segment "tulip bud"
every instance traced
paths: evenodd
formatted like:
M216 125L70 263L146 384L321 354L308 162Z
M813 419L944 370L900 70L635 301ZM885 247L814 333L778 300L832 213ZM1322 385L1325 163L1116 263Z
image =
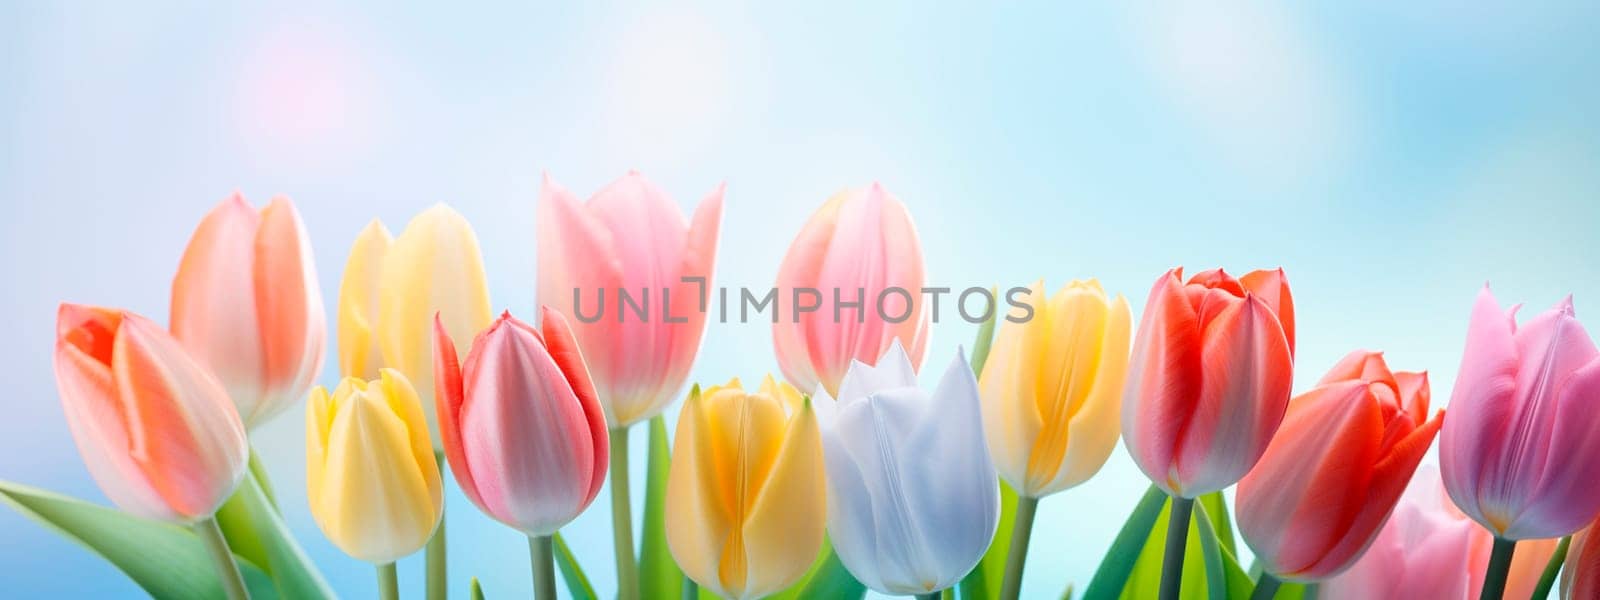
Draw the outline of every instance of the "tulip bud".
M377 332L384 261L393 243L391 235L381 222L375 219L360 232L351 250L342 277L337 306L337 328L340 372L342 376L368 380L379 378L384 362Z
M1256 464L1282 420L1291 392L1294 333L1292 299L1281 271L1256 271L1236 280L1219 269L1199 273L1183 284L1181 268L1160 277L1149 296L1134 345L1124 397L1121 425L1124 441L1134 461L1156 485L1174 497L1192 498L1224 488L1239 480Z
M669 551L685 574L703 588L722 597L738 600L763 597L793 585L807 572L822 545L825 519L825 479L820 437L812 403L788 384L778 384L768 375L757 394L746 394L736 378L724 386L692 390L678 421L664 510Z
M1570 543L1570 550L1564 563L1560 588L1560 597L1564 600L1586 600L1600 597L1600 532L1600 528L1593 523L1573 536Z
M1600 512L1600 437L1600 410L1594 410L1600 394L1600 353L1575 316L1570 298L1519 327L1514 320L1515 307L1503 313L1487 287L1480 293L1471 318L1464 355L1452 393L1451 416L1442 428L1440 453L1441 471L1452 500L1468 515L1502 539L1558 538L1582 528Z
M584 363L567 323L559 313L547 307L541 310L541 331L505 313L473 341L463 363L459 361L442 320L436 322L436 404L445 453L460 488L477 507L491 517L531 537L549 536L580 514L595 498L606 473L609 455L607 427Z
M307 408L307 494L313 516L324 534L346 554L382 566L417 551L426 544L441 518L443 506L440 475L427 434L423 409L415 390L402 374L392 369L383 369L378 380L343 379L331 395L322 387L313 389Z
M689 223L668 195L634 171L630 173L598 192L585 205L546 176L538 209L538 301L566 315L586 358L608 423L620 429L655 416L679 393L694 360L704 329L724 191L720 185L701 202Z
M865 586L888 595L922 595L950 587L971 571L989 547L999 521L999 490L984 437L977 384L964 357L957 353L932 395L919 390L909 357L896 340L875 367L856 362L843 378L837 403L822 390L813 400L821 430L827 474L827 520L833 546L844 566Z
M1391 513L1442 423L1443 410L1428 418L1430 392L1426 373L1390 372L1379 352L1355 351L1343 358L1312 390L1293 399L1282 425L1257 466L1240 481L1237 493L1239 529L1265 571L1287 581L1317 581L1349 568L1369 545Z
M925 278L921 248L913 222L903 204L875 183L864 189L843 191L830 199L813 215L790 246L780 267L777 283L779 317L773 324L774 343L778 361L788 382L809 393L820 389L834 395L853 360L869 363L881 356L896 339L907 349L914 368L920 366L927 340L929 313L925 311L921 292Z
M211 517L242 480L248 457L245 429L222 384L163 329L138 314L112 309L63 303L58 312L55 373L68 424L91 475L109 499L124 511L148 518L184 523Z
M1129 353L1131 317L1127 301L1120 296L1109 300L1096 280L1070 282L1052 297L1046 297L1042 282L1034 283L1027 298L1034 318L1020 323L1007 320L1000 325L981 379L985 428L999 474L1022 496L1039 498L1083 483L1101 468L1118 441L1120 406Z
M278 197L258 212L236 194L212 210L194 232L172 284L171 329L174 336L222 382L247 427L255 427L303 398L320 371L327 333L311 247L297 211L289 200Z

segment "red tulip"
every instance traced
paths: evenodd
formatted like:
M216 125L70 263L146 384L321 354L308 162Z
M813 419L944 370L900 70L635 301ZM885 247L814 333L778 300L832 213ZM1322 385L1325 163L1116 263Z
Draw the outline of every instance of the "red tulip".
M1380 353L1356 350L1335 365L1314 389L1293 399L1282 425L1257 465L1240 481L1237 492L1239 530L1266 572L1288 581L1322 580L1349 567L1364 552L1390 514L1441 425L1443 410L1429 418L1430 387L1425 373L1390 372Z
M1148 299L1133 349L1122 409L1122 434L1134 461L1155 484L1175 497L1190 498L1224 488L1239 480L1256 464L1282 421L1291 392L1294 339L1293 301L1282 270L1254 271L1237 280L1219 269L1198 273L1184 284L1181 267L1168 272L1157 281Z

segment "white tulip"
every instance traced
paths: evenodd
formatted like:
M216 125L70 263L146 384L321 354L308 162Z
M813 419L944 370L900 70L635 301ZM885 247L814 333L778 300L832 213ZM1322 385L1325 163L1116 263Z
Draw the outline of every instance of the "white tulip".
M841 382L837 402L820 388L814 400L822 435L827 478L827 529L839 559L855 578L871 589L887 594L925 594L954 585L980 561L997 529L1000 509L997 477L985 441L976 379L959 349L931 396L916 386L916 374L907 353L896 340L873 367L854 361Z

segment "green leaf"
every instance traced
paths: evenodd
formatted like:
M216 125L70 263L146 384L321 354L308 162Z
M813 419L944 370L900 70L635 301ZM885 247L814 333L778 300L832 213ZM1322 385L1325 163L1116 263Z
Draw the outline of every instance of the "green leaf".
M0 480L0 499L23 515L82 546L111 563L154 598L207 600L222 597L223 589L203 544L193 532L177 525L137 517L55 493ZM279 597L271 580L260 568L243 558L235 556L252 598L263 600Z
M1231 553L1224 549L1215 534L1214 519L1206 516L1205 507L1200 505L1201 517L1191 519L1186 545L1182 579L1179 595L1183 600L1210 600L1219 592L1222 599L1233 600L1247 599L1253 590L1253 582ZM1120 597L1126 600L1157 597L1159 593L1163 556L1166 540L1169 507L1163 507L1142 548ZM1212 567L1211 571L1221 573L1222 585L1213 585L1215 577L1208 577L1207 553L1220 564Z
M248 467L250 473L255 479L267 500L274 510L280 512L276 497L264 464L259 457L253 446L250 446L249 453Z
M219 514L219 523L231 547L238 543L241 553L259 563L272 579L282 597L300 599L337 598L320 573L298 544L277 510L267 498L256 477L247 476Z
M575 600L596 600L597 596L586 575L560 533L558 532L553 536L555 555L555 561L571 596Z
M485 600L485 597L481 587L480 581L477 577L473 577L470 579L469 600Z
M1221 491L1199 496L1196 504L1203 507L1218 538L1221 548L1231 554L1237 556L1238 552L1235 541L1235 537L1226 501Z
M999 597L1014 526L1017 501L1017 494L1002 478L999 482L1001 510L998 527L990 545L978 564L958 584L960 595L963 600L987 600ZM985 338L979 336L980 343ZM973 359L977 360L976 352Z
M1558 574L1562 567L1569 552L1572 536L1561 537L1555 552L1547 563L1536 586L1531 598L1538 599L1547 598L1557 579Z
M664 417L658 415L649 421L648 459L640 566L641 575L640 582L642 598L671 598L681 593L683 578L682 572L674 562L667 544L664 529L665 520L664 507L670 458L670 446Z
M975 375L980 376L990 351L998 318L1001 311L997 303L989 316L980 326L972 351L970 362ZM990 297L994 297L997 292L996 288L990 287Z
M1158 522L1165 528L1164 508L1168 498L1163 491L1152 485L1137 504L1112 543L1084 593L1083 600L1111 600L1119 597L1133 572L1139 559Z

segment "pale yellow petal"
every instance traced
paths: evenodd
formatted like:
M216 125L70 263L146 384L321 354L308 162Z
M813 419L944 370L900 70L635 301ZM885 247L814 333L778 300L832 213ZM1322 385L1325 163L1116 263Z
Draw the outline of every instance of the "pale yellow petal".
M739 598L759 598L788 587L796 582L806 573L822 544L826 519L825 484L820 436L814 411L808 402L789 421L781 437L781 446L749 510L743 529L746 574L743 588L735 596Z
M665 503L665 531L670 553L684 573L703 587L721 596L725 596L718 574L722 545L732 527L717 499L721 493L709 467L710 444L705 434L704 394L695 388L683 405L676 428Z
M382 358L375 332L379 314L380 283L384 260L392 241L391 235L381 222L375 219L364 228L355 240L343 272L339 293L337 326L340 372L341 376L353 376L368 379L376 378L382 365Z
M1039 492L1057 475L1071 440L1069 436L1070 421L1086 401L1096 380L1109 310L1104 293L1092 282L1074 281L1051 298L1047 332L1038 361L1038 376L1035 382L1034 400L1043 425L1031 451L1027 474L1026 489L1031 493Z
M1107 319L1100 352L1101 356L1093 385L1081 407L1071 418L1066 454L1055 476L1041 491L1046 494L1070 488L1086 481L1102 467L1118 443L1123 387L1128 368L1131 337L1131 313L1126 299L1119 295L1113 303Z
M364 389L341 385L350 395L335 398L335 414L330 432L320 499L313 502L313 509L326 536L340 549L351 556L375 564L384 564L419 550L430 537L441 513L436 489L430 490L427 480L412 457L410 435L405 422L391 410L390 400L382 395L386 386L368 386Z
M985 431L992 459L1000 475L1016 489L1023 490L1031 450L1042 426L1041 418L1034 402L1033 392L1038 374L1037 348L1043 343L1049 320L1049 304L1041 282L1035 282L1024 301L1034 308L1032 319L1019 323L1002 319L979 381Z

